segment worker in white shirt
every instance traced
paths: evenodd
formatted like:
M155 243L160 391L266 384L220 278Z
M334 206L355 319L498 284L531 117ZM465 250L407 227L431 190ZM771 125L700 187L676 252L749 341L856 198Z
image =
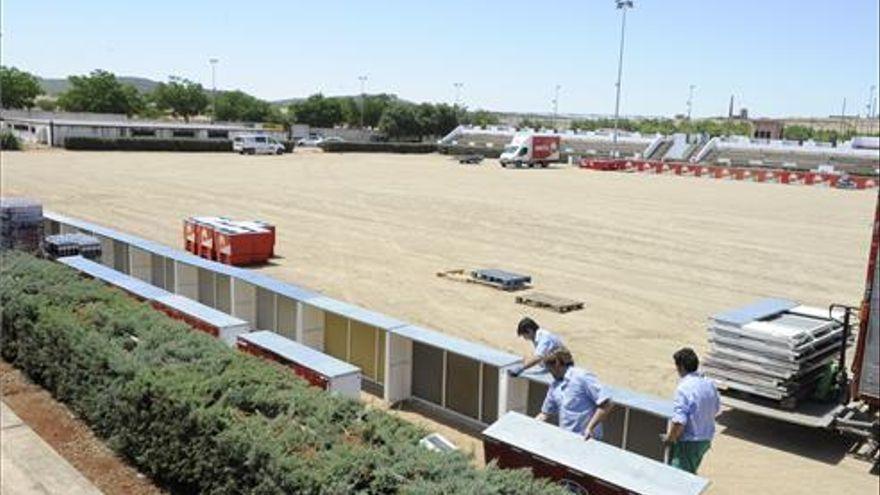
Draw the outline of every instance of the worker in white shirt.
M563 346L562 340L556 335L547 330L542 328L532 319L524 316L517 326L517 335L531 342L535 349L533 357L526 360L525 364L520 368L512 372L511 375L518 376L525 371L539 364L555 350Z
M542 421L547 421L552 417L556 417L560 428L580 435L587 439L593 438L601 440L603 432L602 423L614 407L608 389L601 384L595 375L579 367L575 367L572 355L565 347L558 347L544 361L548 370L554 379L549 388L540 413L536 418Z
M664 436L664 443L671 446L671 465L678 468L695 474L710 446L715 433L715 418L720 410L720 398L716 387L712 380L698 372L699 358L691 348L682 348L673 355L676 368L680 377L673 402L673 412L668 433Z

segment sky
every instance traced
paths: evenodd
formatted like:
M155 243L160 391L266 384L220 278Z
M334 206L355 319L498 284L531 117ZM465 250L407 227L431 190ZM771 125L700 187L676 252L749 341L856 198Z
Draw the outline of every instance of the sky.
M322 92L326 95L360 93L359 76L367 75L366 92L391 92L411 101L454 102L457 83L461 82L460 101L471 109L551 113L555 87L559 85L559 113L613 115L621 19L613 0L553 1L488 0L282 1L247 2L186 0L114 1L2 0L2 63L46 77L64 77L100 68L119 74L162 80L173 74L211 86L210 58L217 57L216 78L218 89L240 89L270 101ZM815 1L811 0L634 0L636 7L627 13L620 114L668 116L685 113L690 85L694 85L693 116L727 115L730 95L753 116L826 116L841 113L843 98L847 99L847 114L866 113L871 85L878 85L880 66L880 0Z

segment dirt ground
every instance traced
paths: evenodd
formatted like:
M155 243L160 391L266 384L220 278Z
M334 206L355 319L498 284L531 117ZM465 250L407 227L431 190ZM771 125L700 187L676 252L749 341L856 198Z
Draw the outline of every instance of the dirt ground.
M857 304L862 294L876 191L853 191L650 175L591 172L564 167L545 170L505 170L491 160L480 166L461 166L443 156L297 153L278 157L207 154L62 152L53 150L2 154L2 193L35 196L49 209L180 247L183 217L199 214L263 219L277 224L279 258L257 270L402 319L518 353L528 353L529 345L515 338L515 323L526 314L563 336L578 361L608 383L669 397L676 382L670 354L685 344L706 352L706 319L711 314L764 297L783 297L822 307L835 302ZM831 435L727 412L720 420L720 433L700 473L713 480L713 493L799 493L809 486L813 492L877 493L877 476L868 475L869 465L844 455L846 444ZM532 275L537 291L586 301L585 310L563 315L516 305L511 294L440 279L433 274L440 269L494 267Z
M151 483L150 479L141 474L120 458L92 433L86 424L81 421L64 405L54 400L48 392L31 382L19 371L5 361L0 360L0 385L3 401L32 429L56 451L104 493L108 495L156 495L165 493Z

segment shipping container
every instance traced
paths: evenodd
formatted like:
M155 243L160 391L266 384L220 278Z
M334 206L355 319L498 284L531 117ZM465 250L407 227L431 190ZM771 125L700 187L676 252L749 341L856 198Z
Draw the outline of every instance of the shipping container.
M270 331L259 331L238 336L237 347L247 353L280 363L292 369L294 373L307 381L312 385L334 393L355 399L359 398L361 387L361 370L357 367Z

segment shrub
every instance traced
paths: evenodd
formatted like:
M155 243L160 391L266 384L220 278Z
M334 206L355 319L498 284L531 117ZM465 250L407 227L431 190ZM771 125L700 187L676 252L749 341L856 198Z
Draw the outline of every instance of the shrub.
M196 332L114 289L80 276L67 267L20 253L0 253L0 305L2 309L1 354L81 416L110 446L174 493L361 493L370 494L403 493L421 494L462 493L512 494L565 493L562 489L534 479L524 471L506 471L490 466L484 470L474 469L462 453L432 453L416 444L424 431L382 411L312 388L281 366L233 350L208 335Z
M108 138L86 137L67 137L64 143L65 148L71 150L89 150L102 151L106 150L121 151L165 151L188 152L225 152L232 151L232 142L227 140L171 139L143 138Z
M18 137L11 132L7 131L2 131L4 132L0 132L0 149L5 150L22 150L21 142Z
M502 151L500 148L491 148L475 146L453 145L438 145L438 151L443 154L456 155L467 155L476 154L481 155L487 158L499 158Z
M325 142L318 145L326 152L379 152L388 153L421 154L431 153L437 151L437 145L432 143L411 143L389 142Z

